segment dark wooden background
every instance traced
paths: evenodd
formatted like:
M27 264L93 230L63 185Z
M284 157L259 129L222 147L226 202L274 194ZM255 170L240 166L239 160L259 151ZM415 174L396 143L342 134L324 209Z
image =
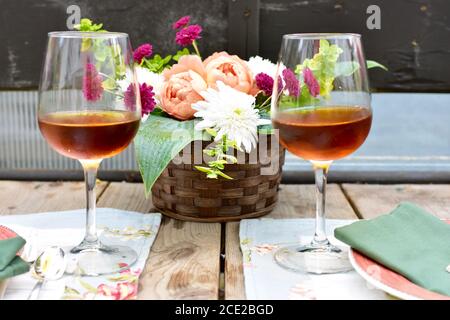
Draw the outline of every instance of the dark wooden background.
M220 50L225 50L245 56L257 54L276 60L282 34L300 32L354 32L362 34L367 57L387 65L391 69L388 73L376 70L370 72L373 89L380 91L405 91L450 92L450 1L446 0L250 0L102 0L95 1L83 0L0 0L0 89L33 89L37 88L47 32L66 29L66 8L73 3L80 6L82 15L104 23L107 30L128 32L134 45L147 41L153 43L156 51L165 53L175 51L174 33L170 28L171 23L183 15L191 14L194 22L199 23L204 27L204 36L201 42L201 49L205 55ZM381 30L368 30L366 26L366 8L373 3L381 8Z

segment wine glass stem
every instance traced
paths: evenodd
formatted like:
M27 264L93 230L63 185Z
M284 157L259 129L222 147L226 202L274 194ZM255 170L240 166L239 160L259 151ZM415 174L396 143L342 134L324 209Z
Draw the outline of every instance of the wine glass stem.
M96 199L95 188L98 168L100 164L101 160L80 160L83 167L86 186L86 232L85 237L83 243L89 243L94 244L98 243L98 240L96 228Z
M331 161L312 161L313 166L315 174L316 212L316 216L315 233L312 242L312 246L325 246L329 244L326 233L325 216L326 195L326 191L327 177L329 166L331 165Z

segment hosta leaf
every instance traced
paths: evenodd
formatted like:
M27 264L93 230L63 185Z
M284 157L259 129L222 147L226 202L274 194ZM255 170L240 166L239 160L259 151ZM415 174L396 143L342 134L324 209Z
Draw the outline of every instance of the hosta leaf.
M146 196L150 193L152 186L168 164L185 146L195 140L201 140L202 133L194 130L194 120L181 121L166 117L151 114L148 118L141 126L134 142L138 164L144 183Z

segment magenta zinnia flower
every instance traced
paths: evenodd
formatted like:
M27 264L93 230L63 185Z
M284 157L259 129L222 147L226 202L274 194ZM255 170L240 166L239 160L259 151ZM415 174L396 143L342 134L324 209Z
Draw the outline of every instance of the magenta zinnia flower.
M127 88L127 89L124 93L124 101L125 105L128 110L133 111L135 110L136 101L136 97L134 88L133 84L130 84Z
M273 91L274 85L274 79L270 76L265 73L261 72L262 73L257 74L255 78L256 84L259 89L263 91L263 93L267 96L271 96ZM282 77L278 77L278 84L279 88L278 91L282 91L283 85L281 78Z
M314 76L313 72L307 67L303 70L303 73L304 81L308 88L310 93L313 97L316 97L320 92L320 86L317 80Z
M261 72L262 73L258 73L255 77L256 84L259 89L263 91L263 92L266 96L270 96L272 93L274 82L273 78L265 73Z
M96 101L100 99L102 95L103 91L102 82L102 78L98 72L94 64L88 62L85 66L85 73L83 77L82 87L82 91L84 96L87 101Z
M191 25L184 28L177 32L176 37L176 43L182 46L187 46L191 45L194 41L201 38L200 34L202 31L202 29L200 25Z
M151 56L153 52L153 48L151 44L147 43L140 46L134 51L133 56L134 60L139 64L141 63L143 58Z
M290 96L298 97L299 93L299 82L296 76L292 70L288 68L287 68L283 70L282 74L285 81L285 88L287 89Z
M179 19L179 20L174 23L173 22L172 28L175 30L182 28L188 25L190 21L190 16L184 16Z
M155 95L153 91L153 87L144 83L140 85L140 94L141 98L142 114L144 115L152 112L156 106L156 102L154 98Z
M153 91L153 87L144 83L139 85L141 102L141 111L142 115L144 115L152 112L156 106L156 102L154 98L155 95ZM124 102L126 106L129 110L135 110L135 104L136 100L135 96L134 87L131 83L124 94Z

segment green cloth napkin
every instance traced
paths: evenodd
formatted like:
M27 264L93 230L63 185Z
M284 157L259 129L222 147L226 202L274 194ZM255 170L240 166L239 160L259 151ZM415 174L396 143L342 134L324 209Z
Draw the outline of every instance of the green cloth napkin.
M17 256L17 252L25 245L25 240L19 236L16 237L0 240L0 280L4 279L27 272L29 269L29 264Z
M356 250L407 278L411 281L429 290L450 296L450 273L445 270L450 263L450 225L433 216L421 208L411 203L402 203L389 214L369 220L362 220L343 227L336 228L334 233L336 238L349 245Z

